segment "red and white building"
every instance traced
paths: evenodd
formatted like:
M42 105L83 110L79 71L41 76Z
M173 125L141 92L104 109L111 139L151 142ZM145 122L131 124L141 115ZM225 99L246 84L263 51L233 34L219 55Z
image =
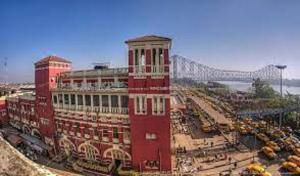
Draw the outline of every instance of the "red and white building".
M6 102L5 97L1 97L0 100L0 125L3 124L8 123L8 118L7 113Z
M132 168L138 171L171 171L170 126L170 95L169 52L171 45L171 39L157 36L145 36L125 41L128 46L128 68L97 68L90 70L84 70L72 71L71 62L56 56L49 56L35 63L35 95L25 95L8 98L7 106L10 122L28 133L39 137L48 145L53 147L54 153L58 154L63 151L77 158L81 161L98 162L105 164L117 164L125 168Z

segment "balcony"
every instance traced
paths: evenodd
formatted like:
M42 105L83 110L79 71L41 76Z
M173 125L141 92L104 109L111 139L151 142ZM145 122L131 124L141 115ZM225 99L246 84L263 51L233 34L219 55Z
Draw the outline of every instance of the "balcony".
M141 65L137 65L133 67L134 69L134 73L139 73L137 74L141 73L145 73L146 71L146 67Z
M123 82L113 82L109 83L79 83L81 84L75 83L67 85L62 84L58 84L58 89L70 90L87 91L93 91L106 90L115 89L128 88L128 84Z
M109 113L109 107L102 107L102 113Z
M103 137L102 140L104 142L109 142L109 138L107 137Z
M166 66L162 65L152 65L151 68L152 73L164 73L164 67Z
M119 144L119 139L117 138L113 138L113 143L117 144L118 142Z
M124 144L130 144L131 143L129 139L123 139Z
M121 108L121 114L128 114L128 108Z
M116 114L120 113L119 112L119 108L117 107L111 107L111 113Z

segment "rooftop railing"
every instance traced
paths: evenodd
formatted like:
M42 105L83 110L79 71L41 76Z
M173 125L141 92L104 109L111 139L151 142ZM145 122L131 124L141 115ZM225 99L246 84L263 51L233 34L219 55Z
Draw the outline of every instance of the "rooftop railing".
M100 76L117 75L127 74L128 72L128 68L107 68L109 69L104 69L86 70L75 71L67 72L63 73L63 76L70 77L82 77L84 76L89 77Z

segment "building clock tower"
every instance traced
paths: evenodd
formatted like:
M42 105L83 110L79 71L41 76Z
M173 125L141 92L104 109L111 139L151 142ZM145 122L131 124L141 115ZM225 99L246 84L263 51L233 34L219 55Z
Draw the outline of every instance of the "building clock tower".
M35 109L36 115L39 120L39 125L41 134L45 143L51 146L55 146L54 139L55 130L54 115L54 111L52 105L52 100L51 89L55 88L57 83L56 77L60 72L70 71L71 67L71 62L56 56L48 56L35 63L35 82L36 96Z
M131 133L132 155L132 164L134 169L141 171L171 171L171 148L170 119L170 89L169 60L169 50L171 46L171 38L150 35L128 40L124 43L128 44L128 59L129 69L128 73L129 113Z

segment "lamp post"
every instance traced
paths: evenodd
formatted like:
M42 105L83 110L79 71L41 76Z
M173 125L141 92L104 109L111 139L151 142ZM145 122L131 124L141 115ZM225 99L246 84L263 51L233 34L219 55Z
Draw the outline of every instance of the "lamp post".
M283 78L282 73L285 68L287 68L287 66L285 65L276 65L275 67L280 70L280 88L281 102L282 103L283 94L282 90L282 86ZM279 126L280 130L281 129L282 123L282 113L280 113Z

